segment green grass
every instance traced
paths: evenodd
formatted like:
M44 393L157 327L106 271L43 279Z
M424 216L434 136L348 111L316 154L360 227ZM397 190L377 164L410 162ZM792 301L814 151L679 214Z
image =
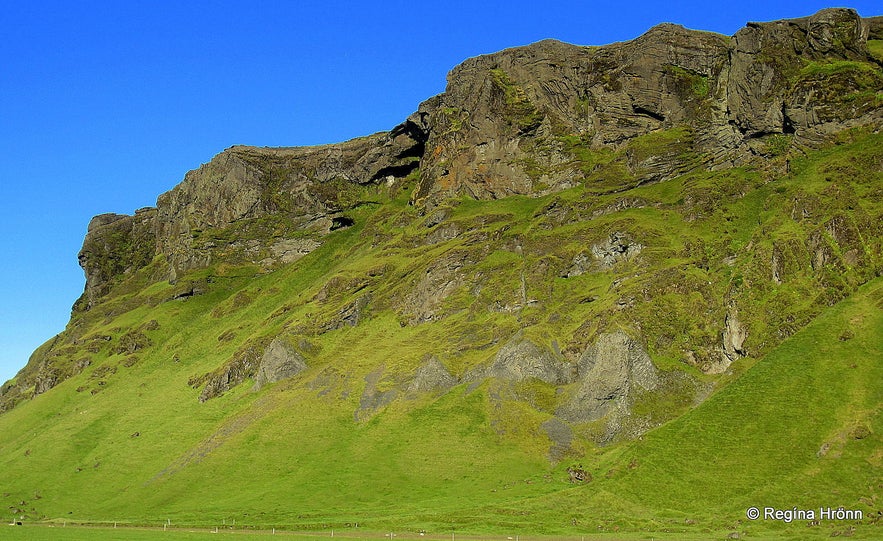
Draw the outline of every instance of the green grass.
M708 77L674 65L670 65L666 67L666 72L670 75L685 89L690 91L696 98L704 98L709 94Z
M443 541L451 539L450 533L421 535L415 531L366 531L353 528L312 533L294 532L276 529L256 531L219 527L217 531L210 529L181 528L173 527L166 530L156 527L149 528L113 527L78 527L70 526L29 526L7 529L4 539L35 541L97 540L118 541L163 539L172 541L214 539L255 540L276 539L306 541L322 538L332 538L347 541L365 541L389 539L390 532L400 541ZM646 535L624 532L613 534L607 533L565 537L555 536L519 535L515 532L510 532L520 540L530 541L634 541L650 539ZM675 534L657 533L651 538L656 540L701 541L708 539L708 533L692 534L679 533ZM491 536L464 535L454 531L454 540L483 541L497 541L501 535ZM726 532L720 532L718 537L725 538Z
M867 45L868 45L868 49L872 56L880 62L883 62L883 40L868 40Z
M506 117L509 123L521 133L527 132L537 128L543 117L530 100L522 86L512 80L506 72L500 68L490 69L491 78L496 88L503 93L504 102L506 109Z
M806 526L746 522L747 505L802 506L843 505L875 512L880 502L881 304L881 204L881 135L858 130L842 134L834 146L793 157L788 174L746 169L696 173L607 195L590 183L546 197L451 201L444 224L429 228L402 194L348 211L356 225L328 234L320 247L294 264L266 271L253 264L224 263L186 274L175 284L152 281L161 260L123 280L98 306L78 314L54 347L44 346L34 359L65 363L89 359L82 372L0 416L0 468L11 473L0 488L0 508L31 521L144 524L164 521L208 529L226 521L262 528L326 531L358 522L365 527L507 535L511 532L617 535L628 530L721 537L734 530L767 537L801 537ZM427 355L434 355L457 377L486 362L517 332L574 360L597 335L618 327L642 337L654 361L672 382L657 392L637 397L632 421L661 425L636 442L595 443L606 422L574 424L572 450L560 461L550 460L551 441L542 427L570 392L538 381L463 383L446 392L408 395L408 382ZM258 348L280 334L304 352L309 369L297 376L251 393L251 379L201 404L197 380L225 365L250 346ZM747 356L718 377L699 370L717 357L726 313L734 307L748 327ZM576 258L609 239L616 232L644 246L632 260L566 277ZM633 140L629 152L639 160L661 151L688 152L689 131L677 127ZM567 139L571 152L596 174L623 157L589 154L578 139ZM371 295L358 326L327 330L354 298ZM448 278L455 285L432 306L414 306L414 291L428 283L439 290ZM581 463L595 478L586 486L570 485L565 468ZM454 223L459 231L453 239L429 243L434 230ZM376 381L375 392L397 392L394 400L371 404L368 380ZM823 238L825 265L813 267L813 239ZM435 320L414 324L414 313L432 308ZM838 524L823 524L806 535L829 536ZM203 293L170 300L193 284ZM61 528L9 530L56 535ZM778 259L780 284L773 282L772 259ZM855 535L871 538L867 524Z
M591 470L596 480L589 486L562 491L526 504L531 511L545 516L540 521L547 525L573 514L586 528L599 522L608 527L676 530L689 521L710 529L730 528L764 538L792 535L821 538L856 524L825 522L815 530L806 528L806 520L790 523L746 520L745 511L749 506L809 509L831 506L862 510L866 517L874 517L883 488L880 450L883 446L883 419L879 406L883 398L883 310L883 280L876 279L857 294L825 313L695 410L650 433L642 440L600 457ZM603 503L626 511L628 516L612 519L620 513L603 513ZM851 329L853 338L843 341L841 337L844 329ZM549 511L568 510L564 516Z
M806 77L827 76L833 75L838 73L858 71L874 72L878 72L879 68L865 62L861 62L846 60L840 60L825 63L815 62L808 62L801 70L801 75Z

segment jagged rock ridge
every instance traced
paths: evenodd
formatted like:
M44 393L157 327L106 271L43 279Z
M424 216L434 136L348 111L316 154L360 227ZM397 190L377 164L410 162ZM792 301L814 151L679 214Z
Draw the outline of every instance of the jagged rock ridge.
M156 210L146 209L134 217L97 218L89 230L80 259L87 277L86 304L92 303L119 273L145 265L152 251L166 261L168 279L220 257L237 257L270 265L313 250L344 210L361 203L358 186L385 184L392 188L417 172L420 182L412 197L414 204L435 206L448 197L464 194L483 200L517 194L540 195L585 183L604 193L664 179L698 168L716 168L745 163L758 154L770 151L770 137L789 134L799 144L813 144L831 132L853 125L881 122L881 113L872 90L883 86L880 76L848 65L850 61L877 63L867 50L867 37L880 32L880 18L863 19L849 9L825 9L810 17L769 23L751 23L731 38L663 23L633 41L598 47L582 47L549 40L467 60L449 73L447 91L421 104L417 112L392 131L333 145L304 148L232 147L185 176L184 182L158 198ZM814 62L847 62L834 78L813 71ZM236 224L235 235L212 235ZM125 254L126 247L137 248L137 254Z
M598 47L579 47L550 40L468 60L449 73L447 92L422 104L412 121L422 125L428 133L420 186L414 200L431 204L455 192L490 199L513 194L534 194L563 189L584 176L606 191L668 178L695 167L719 167L743 163L759 152L768 136L788 134L808 144L846 125L880 120L880 112L871 94L857 95L880 87L879 76L870 81L847 69L835 83L805 70L814 61L872 61L866 46L868 35L880 26L877 19L863 20L852 10L828 9L806 18L768 23L751 23L731 38L668 24L659 25L633 41ZM580 158L587 150L625 150L624 156L610 164L594 163L588 172ZM683 127L667 148L646 148L642 135ZM604 182L614 166L627 169L622 182Z

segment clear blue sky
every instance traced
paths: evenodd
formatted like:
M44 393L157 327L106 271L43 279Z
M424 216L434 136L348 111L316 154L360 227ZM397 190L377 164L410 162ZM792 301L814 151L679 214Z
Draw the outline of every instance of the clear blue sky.
M190 1L114 2L1 0L0 5L0 223L2 230L0 293L0 383L13 376L37 346L65 328L72 304L82 292L84 279L76 257L91 216L105 212L131 213L137 208L154 205L158 195L180 182L184 174L233 144L292 146L335 142L392 128L417 108L419 102L444 90L446 72L465 58L547 38L592 46L634 38L660 21L731 35L747 22L804 16L831 5L814 0L770 2L644 1L372 2L212 2ZM850 3L863 16L883 14L879 0Z

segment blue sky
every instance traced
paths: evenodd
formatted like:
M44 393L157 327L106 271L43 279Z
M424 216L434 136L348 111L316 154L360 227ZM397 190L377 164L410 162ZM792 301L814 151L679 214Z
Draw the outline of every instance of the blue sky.
M660 21L731 35L747 22L804 16L831 5L819 1L743 2L673 1L417 2L154 2L20 1L1 0L0 5L0 225L3 231L0 285L0 383L12 377L36 347L62 330L85 282L76 257L91 216L104 212L131 213L137 208L154 205L158 195L176 185L186 173L230 145L293 146L336 142L392 128L417 108L419 102L444 90L446 72L466 58L548 38L592 46L634 38ZM851 2L863 17L883 14L878 0Z

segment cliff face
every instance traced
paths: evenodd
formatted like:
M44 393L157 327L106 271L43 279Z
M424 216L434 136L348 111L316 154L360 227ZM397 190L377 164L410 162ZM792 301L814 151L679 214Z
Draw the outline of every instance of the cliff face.
M737 536L782 536L781 524L740 523L746 506L759 501L829 501L879 518L883 486L870 486L881 467L883 316L883 21L839 8L796 20L750 24L731 38L662 24L631 42L589 48L548 41L468 60L450 72L448 88L391 131L333 145L305 148L229 147L135 216L104 214L91 220L79 257L87 282L66 329L37 349L15 378L0 386L0 463L7 472L0 504L20 520L216 526L233 522L258 529L452 532L499 531L504 523L523 531L573 533L622 529L717 532L738 527ZM852 535L848 521L821 521L814 535ZM857 524L871 539L876 519Z
M663 23L633 41L598 47L577 46L549 40L467 60L449 73L447 91L421 104L417 112L392 131L334 145L306 148L272 148L232 147L185 176L182 183L158 199L156 209L132 218L98 219L88 232L80 260L86 274L86 307L102 294L117 274L148 264L151 250L166 261L168 279L222 257L268 265L294 260L318 245L343 211L362 203L360 187L382 184L397 190L410 176L420 178L411 203L431 208L453 196L493 199L517 194L539 196L582 184L599 193L612 193L699 169L717 169L775 153L785 135L796 145L815 145L833 132L855 125L882 122L877 91L883 84L879 71L867 68L881 62L868 52L868 36L880 31L879 18L862 20L852 9L826 9L810 17L767 23L751 23L731 38Z
M156 209L149 208L140 210L133 216L114 214L104 214L94 217L89 224L83 246L78 256L79 263L86 275L86 284L83 296L75 303L74 310L87 309L107 293L110 287L119 277L124 276L144 267L151 262L155 255L157 247L154 231L156 220Z
M186 176L181 184L158 198L155 231L158 252L166 258L171 279L186 270L205 266L216 256L259 262L264 265L271 265L309 252L324 235L341 224L334 221L341 213L360 203L361 187L383 183L391 185L417 168L423 148L422 134L404 124L391 132L367 137L335 145L305 148L268 148L233 147ZM233 226L238 231L232 236L221 232Z
M129 271L146 266L157 256L163 261L160 276L174 281L182 272L207 266L213 261L252 262L268 267L281 263L290 263L314 249L328 232L347 224L340 220L342 213L362 203L363 187L384 184L391 187L417 170L426 135L408 121L391 131L333 145L296 148L259 148L240 146L231 147L197 169L189 172L178 186L158 197L156 208L140 211L136 216L104 215L95 218L90 225L79 259L86 275L86 292L75 308L87 308L106 291L114 279Z
M499 382L498 396L525 399L555 419L555 435L568 423L608 422L594 437L602 441L639 434L675 414L678 408L638 421L628 419L635 402L659 395L678 395L677 408L698 400L707 389L695 378L655 371L649 358L665 358L709 378L725 372L743 356L759 356L880 270L880 220L873 205L878 161L873 151L855 150L862 164L827 164L812 172L825 182L771 191L766 184L786 177L795 182L800 160L854 126L872 133L883 125L883 60L868 48L868 39L883 39L883 19L860 19L854 11L834 8L803 19L750 24L730 38L664 23L632 41L599 47L580 47L550 40L468 60L450 72L446 92L430 99L394 130L333 145L302 148L231 147L185 177L179 185L133 216L106 214L92 219L79 258L87 283L66 333L37 351L16 380L0 389L0 410L44 392L110 355L129 368L149 346L155 320L103 328L127 311L225 290L213 280L232 280L225 268L249 278L295 267L298 260L325 247L332 232L358 225L360 249L330 254L355 261L353 269L314 276L298 286L309 295L274 306L263 330L245 334L246 321L211 336L225 357L186 378L204 402L260 375L258 388L286 374L302 373L320 352L312 344L324 335L384 314L405 329L440 322L455 329L418 353L427 359L416 376L401 376L380 390L381 366L355 417L359 419L414 389L446 390L460 383ZM217 325L264 294L242 289L208 311ZM529 196L497 207L468 208L514 195ZM664 181L679 182L656 193L645 190ZM441 360L463 366L449 370Z
M422 104L417 116L430 134L421 167L423 173L415 201L434 203L454 193L490 199L513 194L535 194L564 189L584 179L606 192L658 180L698 168L715 168L744 163L763 151L772 136L793 135L797 144L813 144L831 132L881 118L876 90L882 86L879 72L871 73L861 64L879 62L868 53L867 38L877 20L864 21L852 10L828 9L806 18L768 23L752 23L730 38L664 23L632 41L600 47L582 47L549 41L468 60L449 73L447 92ZM681 135L654 147L640 137L681 127Z

